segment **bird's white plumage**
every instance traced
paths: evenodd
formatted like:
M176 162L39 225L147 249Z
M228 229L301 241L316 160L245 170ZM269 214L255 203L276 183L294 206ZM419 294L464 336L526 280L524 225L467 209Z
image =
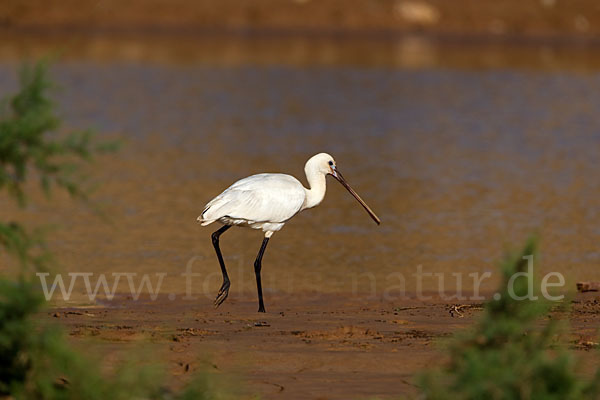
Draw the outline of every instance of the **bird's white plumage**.
M280 230L287 221L302 210L307 195L306 190L298 180L290 175L274 173L262 173L245 178L236 182L208 203L198 219L204 226L216 221L229 225L249 226L255 229L261 229L267 233Z

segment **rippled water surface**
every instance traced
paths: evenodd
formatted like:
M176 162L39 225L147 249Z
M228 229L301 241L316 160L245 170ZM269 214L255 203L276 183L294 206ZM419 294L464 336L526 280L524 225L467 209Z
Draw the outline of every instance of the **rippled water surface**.
M122 151L97 160L96 182L103 184L95 196L112 217L110 225L61 197L31 208L23 218L64 227L51 238L66 270L96 272L169 272L165 287L182 292L184 284L177 276L193 256L197 256L192 267L209 279L197 291L215 292L220 274L209 239L214 228L197 226L195 220L205 203L237 179L257 172L286 172L303 179L304 161L321 150L331 153L350 182L384 221L378 228L335 180L329 180L328 195L320 207L300 214L271 240L263 265L265 287L270 291L316 290L327 291L369 290L375 281L379 294L393 282L393 272L405 274L408 291L416 290L411 275L422 264L424 271L450 273L493 271L506 245L519 245L533 233L541 238L541 270L566 272L568 281L600 279L600 193L598 169L600 162L600 73L588 69L546 68L542 66L478 68L440 63L398 62L398 57L379 56L377 63L357 62L366 46L363 42L349 57L310 63L310 51L297 61L279 58L263 49L256 55L225 63L223 55L173 62L160 57L147 60L116 55L99 58L84 52L53 63L52 75L60 86L57 98L65 129L93 127L100 138L123 138ZM222 247L234 276L234 290L251 292L253 285L252 262L261 241L261 233L238 229L222 236ZM16 89L16 57L5 42L0 63L0 90L3 94ZM526 59L524 50L497 49L499 59ZM424 286L434 290L438 281L426 278ZM391 49L373 45L377 52Z

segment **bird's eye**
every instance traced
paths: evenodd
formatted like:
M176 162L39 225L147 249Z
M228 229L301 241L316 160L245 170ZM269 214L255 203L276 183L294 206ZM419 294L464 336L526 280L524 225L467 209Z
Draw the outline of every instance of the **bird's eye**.
M331 166L333 166L333 161L329 161L328 164Z

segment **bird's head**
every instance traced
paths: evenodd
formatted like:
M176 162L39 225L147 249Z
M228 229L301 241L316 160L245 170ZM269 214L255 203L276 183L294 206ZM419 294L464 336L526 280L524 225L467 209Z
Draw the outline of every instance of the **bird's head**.
M305 166L305 172L310 173L314 173L315 171L324 175L330 175L335 176L336 163L332 156L326 153L319 153L308 160Z
M359 195L351 187L344 178L338 169L335 161L332 156L326 153L319 153L308 160L305 166L305 171L307 176L315 172L333 176L336 180L342 184L348 191L361 205L375 222L379 225L381 221Z

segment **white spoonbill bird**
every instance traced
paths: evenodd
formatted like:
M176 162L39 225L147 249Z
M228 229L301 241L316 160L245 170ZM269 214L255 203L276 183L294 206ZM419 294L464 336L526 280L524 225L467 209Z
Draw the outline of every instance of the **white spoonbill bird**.
M249 227L255 229L263 229L264 239L254 264L259 304L258 312L265 312L260 275L262 258L270 237L282 228L284 224L299 212L319 205L324 198L326 190L326 176L331 175L343 185L358 201L376 223L380 225L380 220L370 208L350 186L340 173L332 156L324 152L310 158L305 165L305 172L310 189L306 189L297 179L290 175L275 173L265 173L253 175L236 182L208 203L197 220L204 226L216 221L224 225L212 234L212 240L223 276L223 282L214 302L216 308L227 298L230 286L230 282L219 245L219 236L232 226Z

